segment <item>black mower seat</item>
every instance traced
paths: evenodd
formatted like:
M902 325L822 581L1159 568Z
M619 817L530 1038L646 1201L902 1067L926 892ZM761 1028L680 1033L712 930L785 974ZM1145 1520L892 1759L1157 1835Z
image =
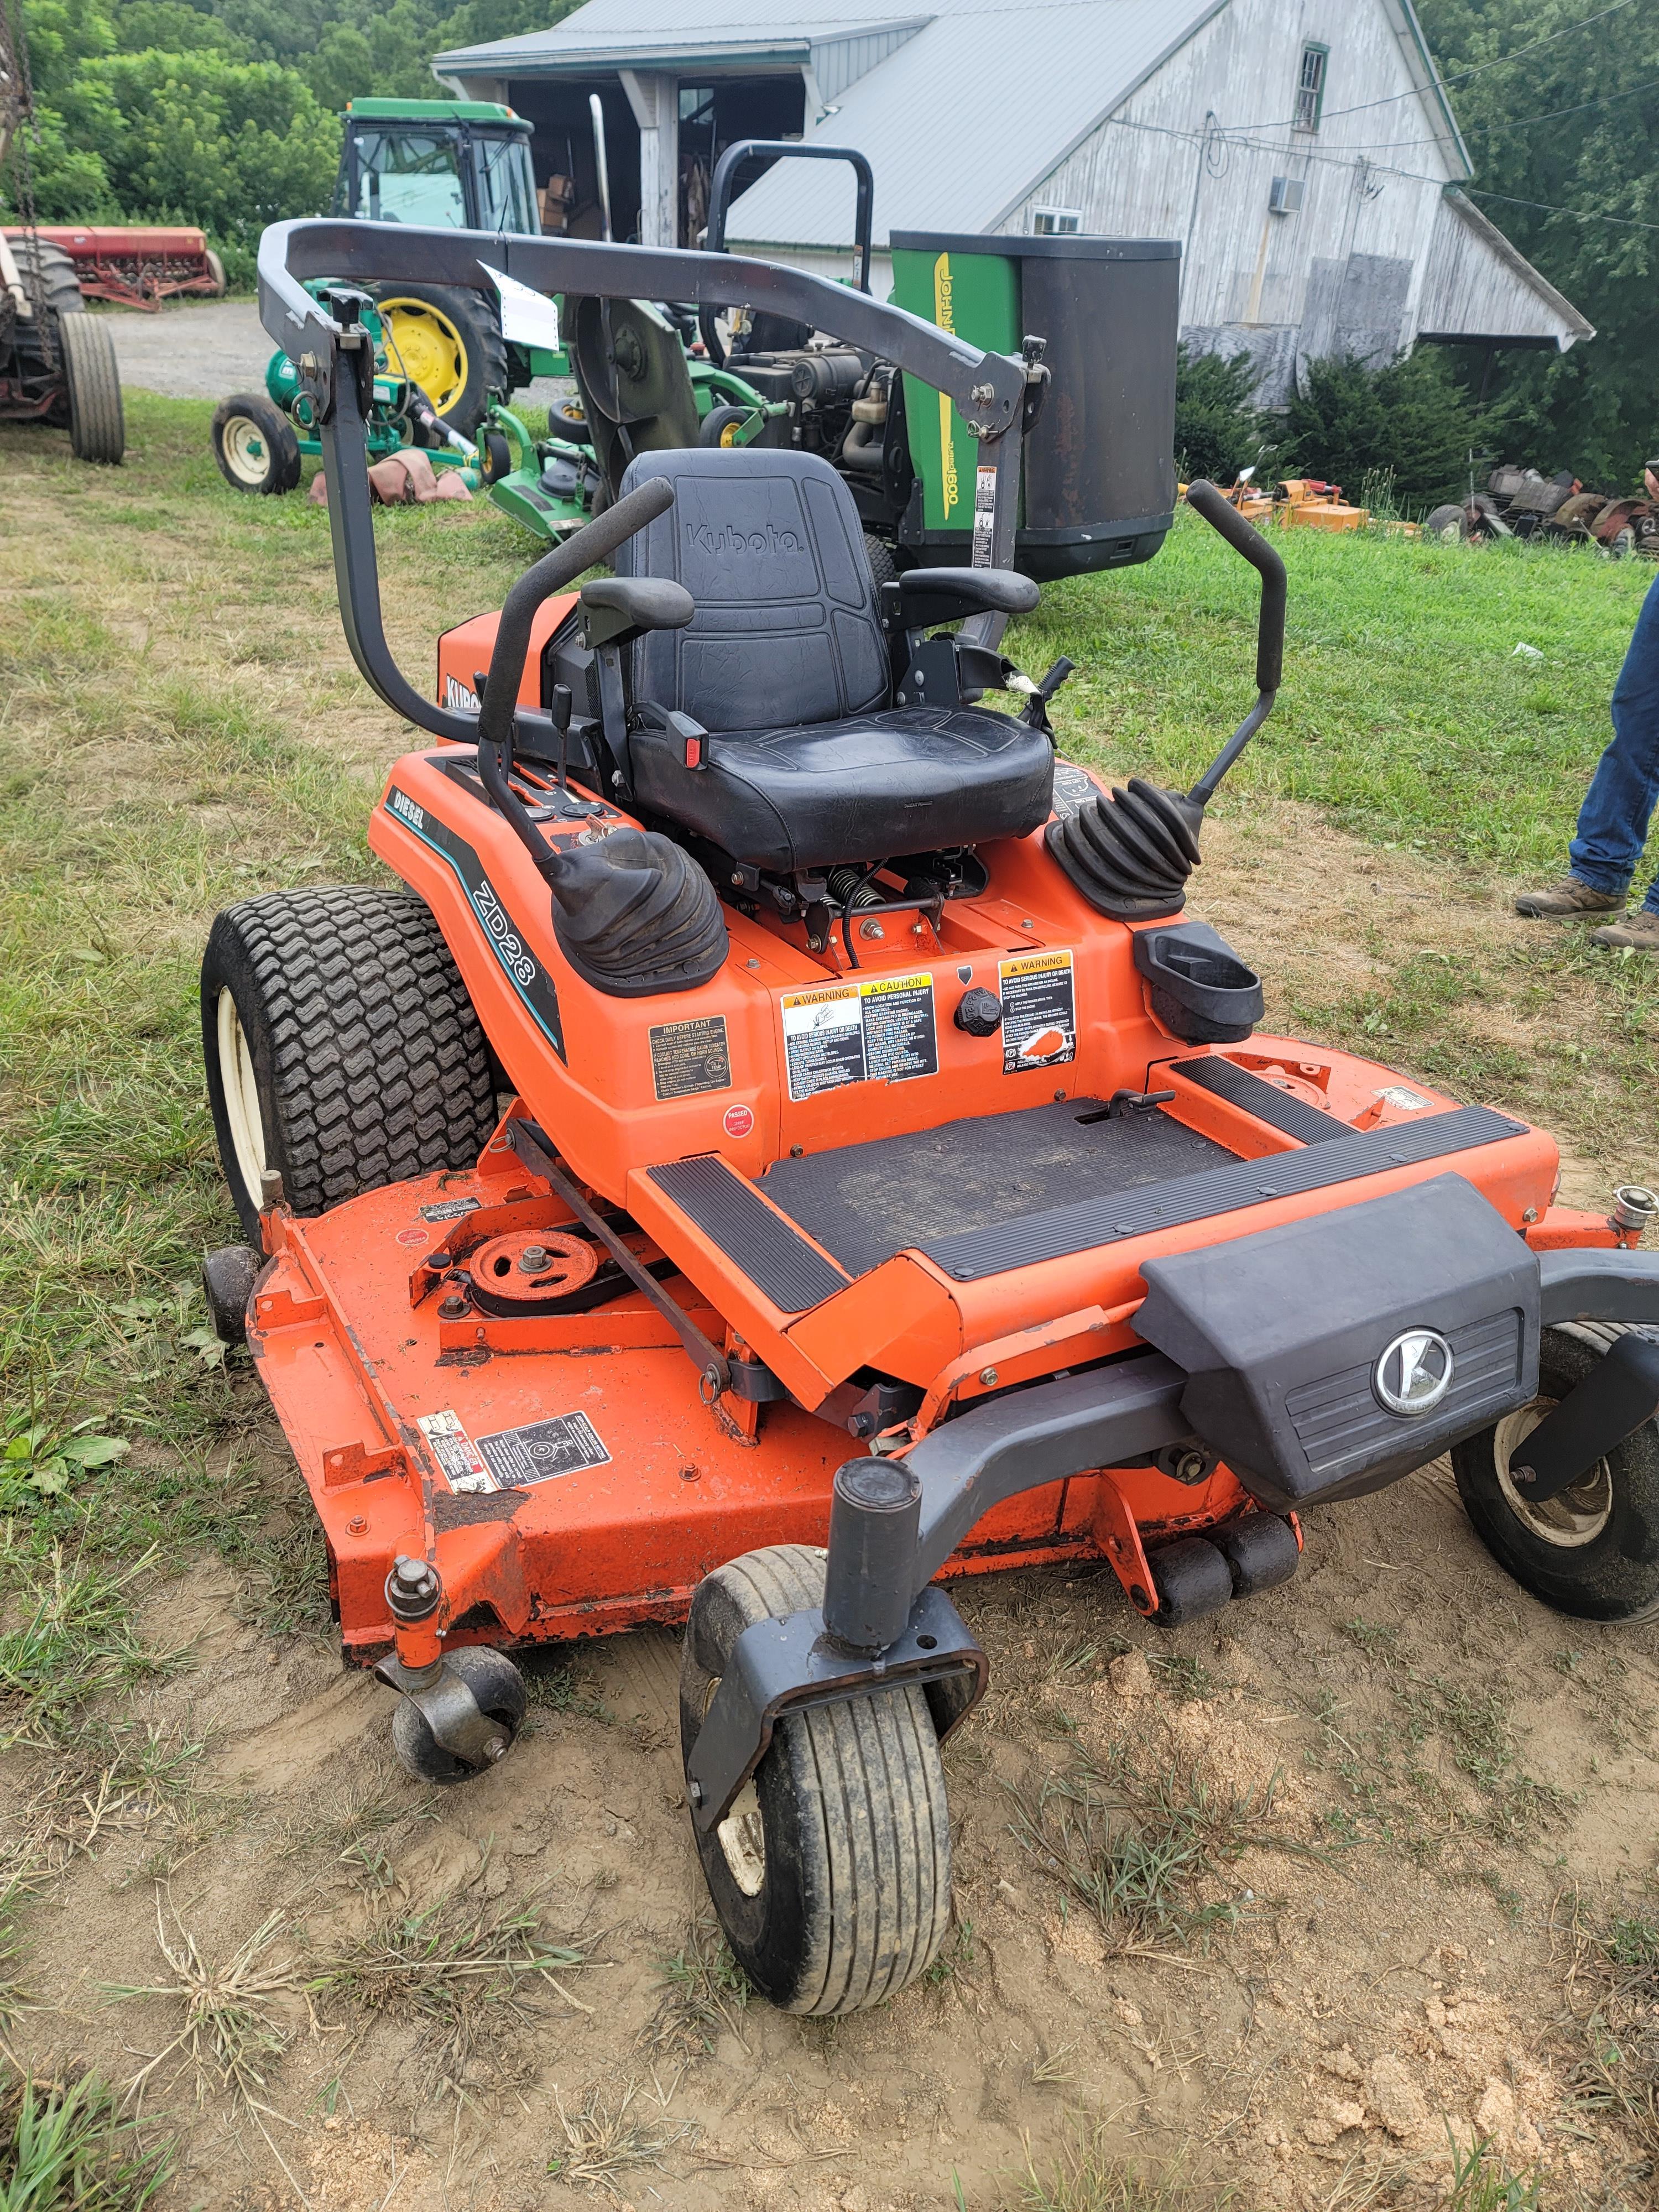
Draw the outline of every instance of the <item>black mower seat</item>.
M845 483L818 457L759 448L678 450L640 455L627 470L623 493L658 475L673 483L677 503L618 550L619 574L672 578L689 589L698 611L687 628L647 633L632 646L631 696L689 715L706 731L698 766L687 767L685 740L665 731L637 728L629 738L633 787L641 807L680 824L743 863L783 874L1027 834L1049 814L1054 752L1045 734L985 708L893 708L889 659L857 512Z

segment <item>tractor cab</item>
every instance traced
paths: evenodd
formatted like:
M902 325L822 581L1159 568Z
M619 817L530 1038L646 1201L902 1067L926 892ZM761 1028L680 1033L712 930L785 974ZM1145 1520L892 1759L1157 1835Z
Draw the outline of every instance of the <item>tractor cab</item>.
M367 99L352 101L346 111L344 139L332 210L337 216L428 228L450 228L535 234L541 231L530 151L532 125L505 106L489 102Z

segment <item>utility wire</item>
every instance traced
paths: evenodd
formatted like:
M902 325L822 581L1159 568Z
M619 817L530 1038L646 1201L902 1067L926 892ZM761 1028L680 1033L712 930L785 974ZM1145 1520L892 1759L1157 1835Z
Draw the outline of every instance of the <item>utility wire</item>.
M1465 184L1458 188L1473 196L1493 198L1502 203L1549 213L1566 216L1581 222L1603 222L1619 226L1659 232L1659 224L1631 218L1624 218L1600 211L1576 210L1522 199Z
M1461 126L1467 131L1486 131L1499 128L1520 130L1547 120L1559 119L1659 89L1659 78L1638 86L1600 97L1575 106L1518 118L1504 118L1494 121L1478 121ZM1344 146L1344 152L1364 153L1378 150L1401 152L1423 146L1443 145L1445 142L1443 136L1413 141L1368 142Z
M1513 52L1437 79L1440 89L1513 62L1566 36L1585 30L1633 3L1633 0L1612 0L1612 3L1595 15L1534 41ZM1412 87L1409 90L1346 108L1322 110L1321 121L1424 96L1420 88ZM1246 130L1295 127L1296 116L1269 122L1257 123L1237 127Z

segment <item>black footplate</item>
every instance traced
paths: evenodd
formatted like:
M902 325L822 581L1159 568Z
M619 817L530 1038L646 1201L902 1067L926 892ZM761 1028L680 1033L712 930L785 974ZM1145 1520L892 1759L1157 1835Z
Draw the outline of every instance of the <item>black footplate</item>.
M1531 1399L1537 1389L1540 1320L1539 1261L1498 1212L1463 1177L1446 1174L1414 1188L1227 1243L1144 1263L1149 1293L1135 1320L1136 1333L1188 1372L1180 1409L1202 1441L1227 1462L1261 1503L1277 1512L1381 1486Z

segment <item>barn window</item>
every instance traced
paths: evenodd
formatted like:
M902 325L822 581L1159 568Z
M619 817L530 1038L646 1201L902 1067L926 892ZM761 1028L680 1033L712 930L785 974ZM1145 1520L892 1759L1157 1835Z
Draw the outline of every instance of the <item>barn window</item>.
M1295 125L1297 129L1315 133L1320 125L1329 50L1319 44L1304 45L1302 55L1297 99Z

